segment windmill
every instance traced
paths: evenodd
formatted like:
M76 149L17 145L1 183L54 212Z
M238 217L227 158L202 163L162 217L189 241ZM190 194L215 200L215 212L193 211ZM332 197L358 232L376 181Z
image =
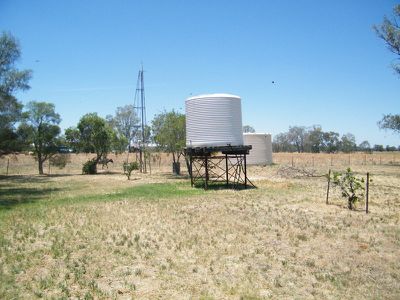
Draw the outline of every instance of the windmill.
M135 128L134 140L139 148L139 155L140 171L146 174L146 166L145 151L147 144L146 131L145 133L146 127L146 111L145 98L144 79L144 75L143 64L138 73L137 83L134 101L134 107L136 115L139 120L138 124Z

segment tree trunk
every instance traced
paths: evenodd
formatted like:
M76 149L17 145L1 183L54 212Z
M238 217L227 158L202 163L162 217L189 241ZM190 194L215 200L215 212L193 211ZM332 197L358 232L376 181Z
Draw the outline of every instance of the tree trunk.
M43 169L43 162L41 156L41 154L38 159L38 166L39 174L42 175L44 174Z
M188 158L186 157L188 156L185 156L185 160L188 172L190 176L192 175L191 172L190 166L190 162Z
M175 154L175 152L172 152L173 159L173 163L176 163Z

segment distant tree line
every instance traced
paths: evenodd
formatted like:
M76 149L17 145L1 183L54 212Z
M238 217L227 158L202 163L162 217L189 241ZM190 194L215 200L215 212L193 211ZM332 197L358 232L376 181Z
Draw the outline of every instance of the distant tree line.
M368 141L364 141L357 145L355 137L352 133L345 133L341 137L339 133L332 131L323 131L320 125L315 125L310 127L298 126L289 127L289 131L278 134L273 138L273 152L296 152L300 153L305 152L318 153L323 152L330 153L341 152L348 153L356 151L362 151L366 152L377 151L400 151L400 147L391 146L375 145L371 146Z

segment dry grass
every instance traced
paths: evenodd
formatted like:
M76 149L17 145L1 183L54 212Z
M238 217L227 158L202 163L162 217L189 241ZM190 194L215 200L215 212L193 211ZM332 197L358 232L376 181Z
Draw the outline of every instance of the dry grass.
M358 211L347 211L345 202L333 191L331 205L325 205L325 178L307 178L293 179L280 177L277 173L279 165L265 167L250 167L249 174L259 188L240 191L191 189L188 180L176 179L161 172L151 175L134 174L135 180L128 181L120 174L53 176L23 176L3 177L0 181L0 199L2 206L0 213L0 298L81 298L196 299L232 299L297 298L334 299L341 298L398 299L400 295L400 198L400 167L388 165L370 165L353 167L361 175L369 171L372 175L370 215L361 211L361 202ZM329 166L320 165L316 173L325 174Z

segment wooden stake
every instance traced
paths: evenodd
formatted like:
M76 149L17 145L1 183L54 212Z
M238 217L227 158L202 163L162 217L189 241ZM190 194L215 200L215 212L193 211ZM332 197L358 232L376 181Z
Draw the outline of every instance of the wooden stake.
M331 154L331 166L333 166L333 156Z
M331 169L329 169L328 176L328 180L327 191L326 200L326 204L329 204L329 200L328 202L329 197L330 181Z
M9 159L8 157L7 164L6 174L8 177L9 167Z
M151 154L149 151L149 162L148 160L149 172L151 176Z
M368 209L370 208L368 207L369 205L369 172L367 172L366 190L366 212L368 215L369 211Z
M292 167L294 167L294 162L293 157L292 155L291 164L292 162Z

